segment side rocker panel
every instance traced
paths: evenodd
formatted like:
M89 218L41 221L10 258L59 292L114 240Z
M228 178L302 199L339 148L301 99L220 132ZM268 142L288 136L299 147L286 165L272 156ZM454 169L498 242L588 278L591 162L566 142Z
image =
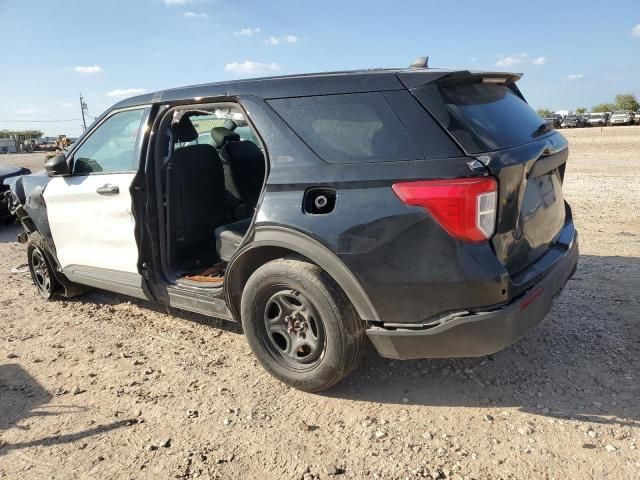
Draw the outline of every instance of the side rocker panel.
M112 292L126 295L146 300L148 299L143 290L143 278L138 274L87 266L73 265L69 265L63 269L64 275L73 282Z

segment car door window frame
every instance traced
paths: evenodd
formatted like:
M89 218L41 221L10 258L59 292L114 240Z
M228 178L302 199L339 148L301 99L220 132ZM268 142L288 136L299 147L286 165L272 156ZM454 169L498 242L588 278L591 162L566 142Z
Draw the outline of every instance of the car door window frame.
M96 124L90 128L91 129L78 145L74 146L73 150L69 151L69 164L70 176L106 175L113 174L136 173L140 166L140 156L147 129L150 128L149 122L151 109L151 105L146 104L144 105L138 105L130 107L115 109L110 112ZM75 164L75 156L78 151L95 133L104 123L117 114L133 110L144 110L136 138L134 148L133 155L137 160L135 168L130 170L95 172L74 172Z
M213 107L228 105L241 111L248 125L256 136L256 145L262 150L265 161L265 183L262 188L264 190L270 171L270 162L268 149L260 131L254 123L245 106L243 96L213 96L200 98L196 101L176 101L163 104L164 109L155 115L154 122L154 131L157 132L156 138L149 141L149 152L153 156L151 160L154 164L155 171L154 176L156 203L156 212L158 220L158 236L161 257L159 267L163 276L170 272L167 245L167 239L164 233L167 220L164 209L164 196L157 193L162 190L162 170L173 153L173 138L165 135L171 124L175 112L194 110L205 110Z

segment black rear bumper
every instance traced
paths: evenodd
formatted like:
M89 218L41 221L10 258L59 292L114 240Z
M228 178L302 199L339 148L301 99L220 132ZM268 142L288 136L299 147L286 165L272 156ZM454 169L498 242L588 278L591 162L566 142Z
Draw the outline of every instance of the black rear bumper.
M553 301L576 270L579 254L577 233L570 222L561 237L565 241L557 243L538 263L547 266L544 272L537 272L541 279L512 302L494 310L466 313L445 318L432 325L426 325L419 329L405 328L390 329L376 326L368 329L367 334L380 355L387 358L402 359L462 357L489 355L505 348L524 336L529 330L542 321L551 309Z

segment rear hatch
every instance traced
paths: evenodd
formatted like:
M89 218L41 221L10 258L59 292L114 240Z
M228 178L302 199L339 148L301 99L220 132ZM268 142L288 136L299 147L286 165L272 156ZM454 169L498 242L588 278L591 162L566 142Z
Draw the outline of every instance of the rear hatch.
M447 74L432 81L428 72L422 85L412 73L398 75L412 93L435 119L453 138L470 157L477 158L499 181L499 199L495 233L491 241L497 257L512 275L521 272L547 252L556 241L564 225L566 212L562 191L562 184L568 152L566 140L538 115L525 101L515 83L519 76L500 73L472 73L466 71Z

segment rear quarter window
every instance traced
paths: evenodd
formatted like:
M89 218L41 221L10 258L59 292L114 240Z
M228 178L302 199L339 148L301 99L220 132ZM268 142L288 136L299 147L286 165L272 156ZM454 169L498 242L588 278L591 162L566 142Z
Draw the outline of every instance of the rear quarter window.
M467 153L473 154L513 147L529 142L548 132L544 126L546 122L524 101L507 86L483 83L471 83L451 86L430 85L417 89L413 92L420 101L463 147Z
M269 100L268 103L317 155L327 161L334 163L351 163L423 159L423 155L418 147L382 94L378 92L369 93L346 94L290 98Z

